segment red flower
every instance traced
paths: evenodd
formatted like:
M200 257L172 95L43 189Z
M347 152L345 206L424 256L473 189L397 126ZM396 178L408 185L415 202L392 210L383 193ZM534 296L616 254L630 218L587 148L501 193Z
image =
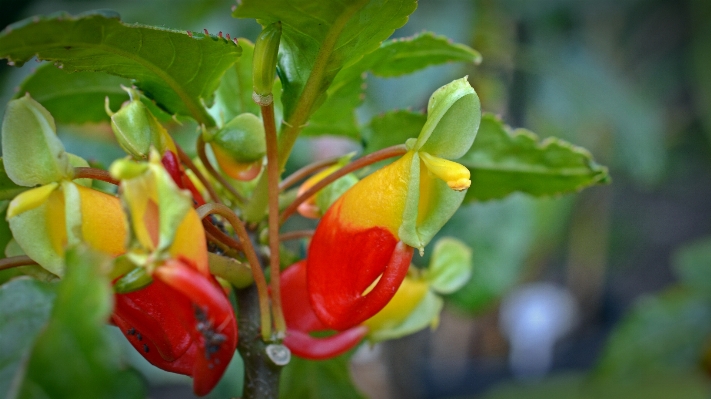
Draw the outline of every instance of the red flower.
M201 396L210 392L221 378L233 355L237 344L237 326L230 302L214 278L200 272L185 259L168 261L153 272L154 281L145 288L131 293L115 295L115 310L112 319L131 343L150 363L164 370L192 376L194 380L194 392Z
M287 335L283 343L295 354L300 357L315 360L325 359L337 356L356 346L367 333L368 329L363 326L356 326L327 337L319 338L312 337L309 333L329 329L316 316L310 303L307 290L306 261L301 261L294 264L281 273L281 286L282 304L287 326Z

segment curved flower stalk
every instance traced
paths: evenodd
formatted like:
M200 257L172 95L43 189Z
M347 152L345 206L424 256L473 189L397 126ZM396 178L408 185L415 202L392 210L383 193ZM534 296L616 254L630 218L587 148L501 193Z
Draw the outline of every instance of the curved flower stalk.
M57 137L54 119L48 111L28 95L12 101L8 104L2 127L2 137L4 165L9 177L17 184L25 186L38 186L16 196L8 206L7 218L15 240L25 253L51 273L62 276L64 272L64 248L69 244L85 241L91 248L116 256L125 252L126 233L126 223L118 198L89 188L92 182L82 179L74 181L74 167L89 165L83 159L65 152L64 147Z
M473 143L480 122L480 105L477 95L466 79L462 78L440 88L431 96L428 107L428 118L418 138L406 141L408 152L398 160L366 177L350 189L331 206L318 225L310 245L307 261L307 275L310 300L316 315L328 327L341 330L360 324L380 311L391 299L406 276L414 248L423 251L425 246L458 208L469 185L469 172L465 167L449 160L461 157Z
M322 216L325 211L344 193L358 182L358 178L354 174L350 173L340 178L327 186L316 194L305 201L298 206L297 211L304 217L316 219ZM340 159L336 164L335 164L315 174L306 180L299 188L297 195L300 195L332 173L344 166L352 157L352 153Z
M112 319L131 343L149 362L165 370L192 376L194 380L194 390L197 395L205 395L217 384L234 354L237 342L237 328L234 313L227 297L221 287L209 272L204 231L199 217L192 207L192 199L188 193L180 190L164 167L157 152L152 152L149 163L135 163L127 160L117 161L111 168L112 175L122 180L122 196L131 220L132 242L127 257L142 271L151 277L148 284L134 291L115 294L116 307Z
M329 330L316 316L310 304L307 290L306 267L306 262L302 260L292 265L281 273L281 286L282 304L287 327L287 334L283 343L296 355L303 358L315 360L321 360L337 356L347 351L356 345L364 338L369 330L363 326L355 326L327 337L317 338L309 334L314 332Z

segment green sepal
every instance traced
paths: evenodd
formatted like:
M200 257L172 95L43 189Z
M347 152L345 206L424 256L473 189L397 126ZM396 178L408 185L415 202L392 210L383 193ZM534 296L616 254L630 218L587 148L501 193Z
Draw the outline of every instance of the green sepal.
M471 278L472 272L471 266L472 250L460 240L450 237L445 237L436 241L429 266L423 273L423 278L428 281L432 290L440 294L450 294L461 288Z
M4 165L4 160L0 156L0 200L9 200L13 198L23 192L29 188L18 185L11 180L7 174Z
M254 283L254 281L250 267L236 259L208 252L209 271L214 275L222 278L238 288L245 288Z
M51 242L49 234L50 230L47 228L48 212L48 204L46 200L41 205L10 218L8 222L14 238L17 243L25 254L31 258L48 271L53 274L61 277L64 273L64 254L55 251Z
M122 276L133 270L136 266L128 257L127 255L121 255L114 259L113 266L108 276L111 281L113 281Z
M67 237L67 246L73 246L78 245L84 241L83 237L82 226L81 197L77 187L74 182L66 181L62 181L62 191L64 196L65 214L65 225Z
M159 234L158 251L163 251L168 249L173 243L178 228L188 212L193 209L193 203L191 194L186 190L182 190L178 187L169 174L163 167L155 151L152 156L151 167L156 176L156 182L158 198L159 220Z
M63 145L56 134L56 128L54 120L50 113L40 104L27 94L21 98L12 100L8 103L2 125L2 145L5 170L12 181L19 185L28 187L50 183L71 177L73 171Z
M244 113L237 116L224 125L224 126L212 135L204 134L203 137L206 141L218 147L231 157L233 161L241 163L253 163L263 158L266 153L266 147L264 127L261 121L256 115L249 113Z
M468 82L467 77L463 77L439 88L430 97L427 110L427 120L421 131L419 136L412 149L427 152L435 156L450 159L456 159L465 154L474 141L480 123L481 115L480 101L475 91Z
M165 130L142 101L141 101L139 92L133 88L121 87L129 94L131 101L126 105L122 106L119 111L111 115L111 126L118 143L127 153L137 159L148 159L150 152L151 145L158 149L160 153L164 152L166 145L164 138Z
M399 338L421 330L429 326L435 328L439 323L439 317L444 303L443 299L431 291L428 291L419 303L408 316L406 319L399 323L381 328L376 331L370 333L367 338L373 343L391 339Z
M116 281L113 287L115 293L123 294L139 290L150 284L153 280L151 276L144 267L136 267L127 273Z

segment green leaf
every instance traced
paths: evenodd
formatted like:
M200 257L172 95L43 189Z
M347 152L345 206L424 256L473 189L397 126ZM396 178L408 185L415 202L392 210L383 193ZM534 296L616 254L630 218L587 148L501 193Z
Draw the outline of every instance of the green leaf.
M27 190L27 187L20 186L14 183L9 177L5 169L4 162L3 158L0 158L0 200L9 200L13 198L17 195Z
M215 102L210 112L216 120L221 121L218 125L221 126L240 114L248 112L256 115L260 115L260 107L252 100L252 64L254 48L254 44L246 39L240 38L238 41L242 49L242 54L235 64L225 72L215 93ZM279 90L274 90L275 95Z
M191 116L201 123L208 125L215 124L203 104L209 105L222 75L237 59L241 52L241 48L230 41L195 33L191 38L185 32L138 25L127 25L121 22L116 14L103 12L71 16L65 13L54 14L46 17L33 17L8 26L0 35L0 58L8 58L13 65L21 65L36 55L39 59L53 61L66 71L100 71L135 80L135 84L148 96L169 112Z
M292 356L291 361L282 371L280 387L280 398L318 399L325 398L354 399L364 399L351 381L348 365L349 354L322 361L311 361Z
M144 387L136 374L121 367L117 353L112 347L105 325L112 310L112 290L106 274L110 267L111 259L84 247L73 247L66 251L67 272L57 289L57 296L49 325L38 337L28 363L26 379L23 384L21 398L33 398L39 392L48 397L117 398L145 398Z
M327 98L323 105L312 115L307 126L302 131L302 135L336 135L354 138L358 138L360 134L356 119L355 110L362 102L364 79L359 76L356 78L340 84L338 77L327 91Z
M431 32L424 32L411 37L390 40L382 44L380 48L364 57L359 63L363 71L367 70L380 77L393 77L412 73L430 66L454 62L469 62L475 64L481 63L481 55L475 50L462 44L452 43L446 36L438 36Z
M711 296L711 237L706 237L689 244L685 245L674 254L672 261L673 267L682 284L692 288L700 295Z
M428 269L424 273L424 277L430 284L432 290L442 294L450 294L458 290L471 278L472 270L471 261L472 255L472 251L468 246L458 239L450 237L443 237L436 242Z
M311 78L314 91L307 94L313 105L303 111L310 113L314 112L319 105L317 100L326 91L336 75L342 68L357 61L364 55L373 51L398 28L406 24L409 15L416 9L416 0L360 0L345 2L331 2L315 4L308 0L243 0L233 14L237 18L256 18L264 26L277 21L282 21L281 56L279 62L280 77L284 90L282 98L285 110L285 119L289 119L306 84L307 79Z
M678 289L665 292L661 296L644 298L638 301L633 308L611 334L597 366L597 374L601 377L625 378L641 375L645 373L666 370L688 371L697 369L711 333L711 306L705 298L693 294L685 290Z
M109 117L105 110L104 105L105 97L109 98L110 108L114 110L119 108L123 102L129 99L127 94L120 86L131 87L131 80L99 72L77 72L69 73L64 69L57 68L51 64L45 64L40 67L21 84L17 96L28 93L51 113L57 123L70 123L81 124L89 122L109 121Z
M609 176L606 167L596 164L587 150L558 139L550 138L540 141L536 135L527 130L519 129L513 131L494 115L485 114L482 119L478 134L470 151L457 161L470 169L472 182L464 201L499 199L517 191L523 192L536 196L549 196L576 191L595 184L609 183Z
M0 347L0 396L7 398L14 398L25 373L29 354L36 337L47 323L49 318L55 296L55 284L41 282L27 278L19 278L0 286Z
M412 138L416 138L419 134L427 119L426 115L405 110L396 110L374 117L363 130L363 137L365 149L364 154L371 153L381 149L395 145L404 144L407 139Z

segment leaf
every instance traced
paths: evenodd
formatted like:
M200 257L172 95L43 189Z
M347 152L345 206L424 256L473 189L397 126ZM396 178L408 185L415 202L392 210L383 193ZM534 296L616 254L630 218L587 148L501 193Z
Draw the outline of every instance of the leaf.
M396 110L374 117L363 130L364 150L365 154L371 153L384 148L395 145L404 144L407 139L417 137L425 123L427 118L425 114L412 112L405 110Z
M57 123L74 123L79 124L106 121L110 119L104 107L105 97L109 97L110 108L115 111L120 107L121 103L129 99L128 95L120 86L131 87L131 80L99 72L77 72L69 73L50 64L45 64L40 67L22 83L16 97L29 92L32 98L44 106L52 115Z
M4 165L3 158L0 158L0 200L10 200L19 194L29 189L28 187L19 186L12 181L7 174Z
M264 26L277 21L282 21L281 55L278 66L283 87L283 101L285 112L285 119L289 120L307 82L311 78L313 91L308 93L309 107L302 112L313 113L320 105L317 100L326 91L336 75L342 68L356 62L364 55L373 51L398 28L406 24L409 15L416 9L416 0L358 0L354 1L317 3L307 0L244 0L232 15L239 18L255 18Z
M279 393L281 398L319 399L324 398L355 399L362 399L363 397L357 390L351 380L348 367L348 354L322 361L311 361L292 356L290 363L282 371Z
M472 257L472 251L468 246L458 239L450 237L443 237L435 244L429 267L424 273L424 278L429 282L432 289L436 292L443 294L450 294L458 290L471 279L472 271L471 261Z
M711 306L705 298L693 294L686 290L677 289L668 291L659 296L644 298L636 303L634 307L616 327L606 344L596 369L597 375L603 377L628 378L646 373L667 370L688 371L697 369L711 333Z
M0 396L7 398L16 398L18 388L26 369L28 356L36 337L47 323L49 318L55 296L55 284L41 282L27 278L18 278L0 286L0 351Z
M140 25L127 25L121 22L116 14L101 12L71 16L63 12L44 17L34 17L9 25L0 35L0 58L7 58L13 65L22 65L36 55L39 59L53 61L66 71L100 71L135 80L136 86L168 112L191 116L199 122L208 125L215 124L203 104L209 105L222 75L237 59L242 50L232 42L195 33L191 38L184 32Z
M238 41L242 49L242 54L239 60L230 68L225 72L215 93L215 102L210 111L214 118L220 121L228 122L238 115L247 112L260 116L260 107L252 100L252 64L254 48L254 44L246 39L239 38Z
M711 237L706 237L685 245L674 254L672 259L672 263L674 270L682 283L694 290L699 294L709 296L711 295Z
M367 71L382 77L393 77L411 73L429 66L452 62L470 62L478 64L481 60L479 53L465 45L450 43L445 36L437 36L429 31L409 38L387 40L376 50L366 55L358 62L340 71L327 92L328 96L323 105L316 111L303 131L304 135L332 134L358 138L359 133L354 111L362 103L364 82L363 76Z
M120 366L117 352L112 347L105 324L112 310L112 290L106 273L110 266L110 258L82 247L73 247L66 251L67 272L57 289L57 296L49 324L39 337L30 357L21 397L25 398L34 397L38 391L49 397L136 398L145 397L144 389L138 376Z
M540 141L536 135L527 130L519 129L512 131L493 115L485 114L482 119L478 134L469 152L457 161L470 169L472 184L467 193L465 201L497 199L518 191L537 196L550 196L580 190L591 185L609 183L607 168L596 164L587 150L558 139L550 138Z
M475 64L481 63L482 57L477 51L463 44L453 43L445 36L438 36L431 32L425 32L411 37L391 40L383 43L380 48L364 57L359 63L360 67L380 77L393 77L412 73L430 66L454 62L469 62Z

